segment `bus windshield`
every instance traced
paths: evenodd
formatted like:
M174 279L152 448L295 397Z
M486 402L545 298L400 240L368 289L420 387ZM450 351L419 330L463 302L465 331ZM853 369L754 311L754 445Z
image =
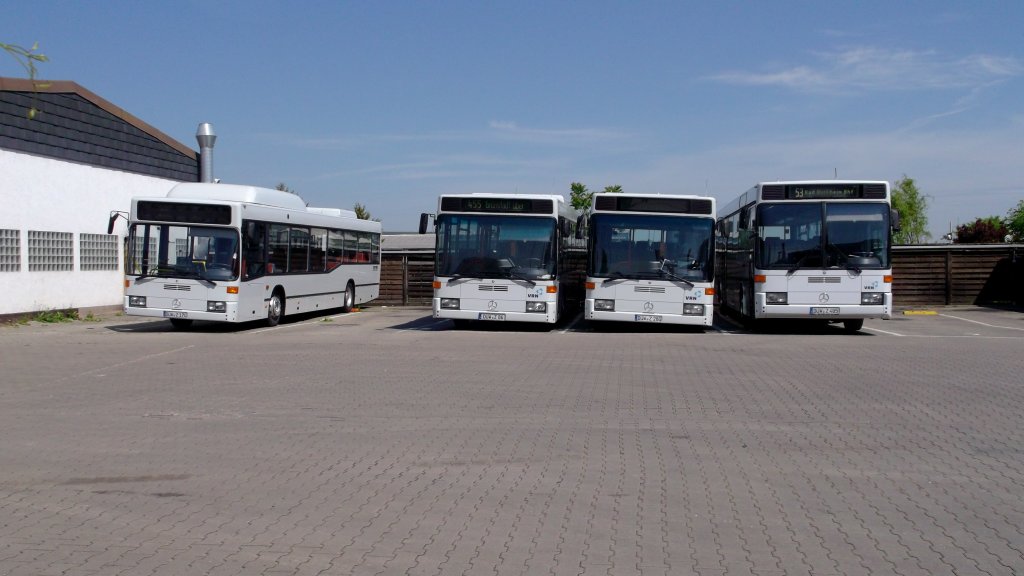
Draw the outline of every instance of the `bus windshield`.
M518 217L499 215L478 215L442 214L437 217L437 247L435 276L442 277L552 279L556 272L556 219L539 217Z
M231 229L196 226L153 224L136 224L131 227L128 246L127 274L142 277L158 277L191 278L212 281L236 280L238 276L238 232Z
M713 220L704 218L599 213L591 218L592 249L591 276L615 278L680 278L697 281L710 281L712 273L711 265Z
M762 269L778 268L791 270L810 268L882 269L889 267L889 207L882 203L847 203L825 202L821 203L762 204L757 209L758 250L756 266Z

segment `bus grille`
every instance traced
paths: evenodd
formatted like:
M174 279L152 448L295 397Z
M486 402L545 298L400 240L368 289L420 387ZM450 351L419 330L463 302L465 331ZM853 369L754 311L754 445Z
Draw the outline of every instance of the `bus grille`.
M478 291L501 292L508 292L508 285L478 285Z
M188 291L192 290L190 285L165 284L164 287L165 290Z
M836 284L841 283L841 278L837 276L827 277L815 276L811 276L807 278L809 284Z
M641 293L665 293L665 287L657 286L634 286L634 292Z

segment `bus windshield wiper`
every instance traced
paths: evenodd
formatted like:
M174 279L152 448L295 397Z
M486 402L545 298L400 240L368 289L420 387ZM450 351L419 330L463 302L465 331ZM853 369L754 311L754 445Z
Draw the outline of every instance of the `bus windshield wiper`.
M477 274L465 274L454 273L449 276L448 284L469 280L483 280L487 278L483 275Z
M787 271L787 275L791 275L801 268L804 263L813 255L811 254L805 254Z
M609 277L605 279L602 283L602 285L615 281L629 279L629 277L618 271L613 271L615 272L610 273Z
M662 260L659 270L659 274L668 276L671 279L681 282L687 285L688 287L692 288L696 285L689 280L675 274L671 269L676 266L673 264L669 264L667 259Z
M215 281L210 280L197 270L186 270L181 273L181 277L190 278L194 278L208 287L212 287L217 285Z
M826 243L826 246L840 256L845 263L844 268L859 274L863 271L860 268L850 262L849 254L848 255L831 242L830 241Z
M521 274L513 271L514 270L509 270L508 273L509 277L513 279L522 281L527 283L531 287L535 287L536 283L532 280Z

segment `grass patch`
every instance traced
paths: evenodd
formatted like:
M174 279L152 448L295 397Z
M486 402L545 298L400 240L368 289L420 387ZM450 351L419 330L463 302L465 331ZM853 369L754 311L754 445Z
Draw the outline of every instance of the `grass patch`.
M48 310L37 312L32 319L38 322L45 323L58 323L75 321L79 319L78 313L77 309L65 309L63 310Z

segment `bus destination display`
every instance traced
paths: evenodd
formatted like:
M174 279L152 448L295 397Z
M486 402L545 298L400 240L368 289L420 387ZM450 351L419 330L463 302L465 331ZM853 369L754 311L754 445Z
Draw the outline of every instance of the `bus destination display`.
M794 185L786 186L786 198L795 200L834 199L854 199L862 197L862 186L849 184L843 185L821 184L814 184L810 185Z
M137 207L137 216L140 221L174 222L178 223L227 225L231 225L231 207L226 205L181 203L173 202L149 201L139 200Z
M624 196L603 196L598 198L595 204L596 210L673 213L686 214L712 214L712 203L705 199L671 198L646 197L638 196Z
M551 200L535 199L496 198L447 197L442 199L442 210L449 211L503 213L551 214L554 208Z

